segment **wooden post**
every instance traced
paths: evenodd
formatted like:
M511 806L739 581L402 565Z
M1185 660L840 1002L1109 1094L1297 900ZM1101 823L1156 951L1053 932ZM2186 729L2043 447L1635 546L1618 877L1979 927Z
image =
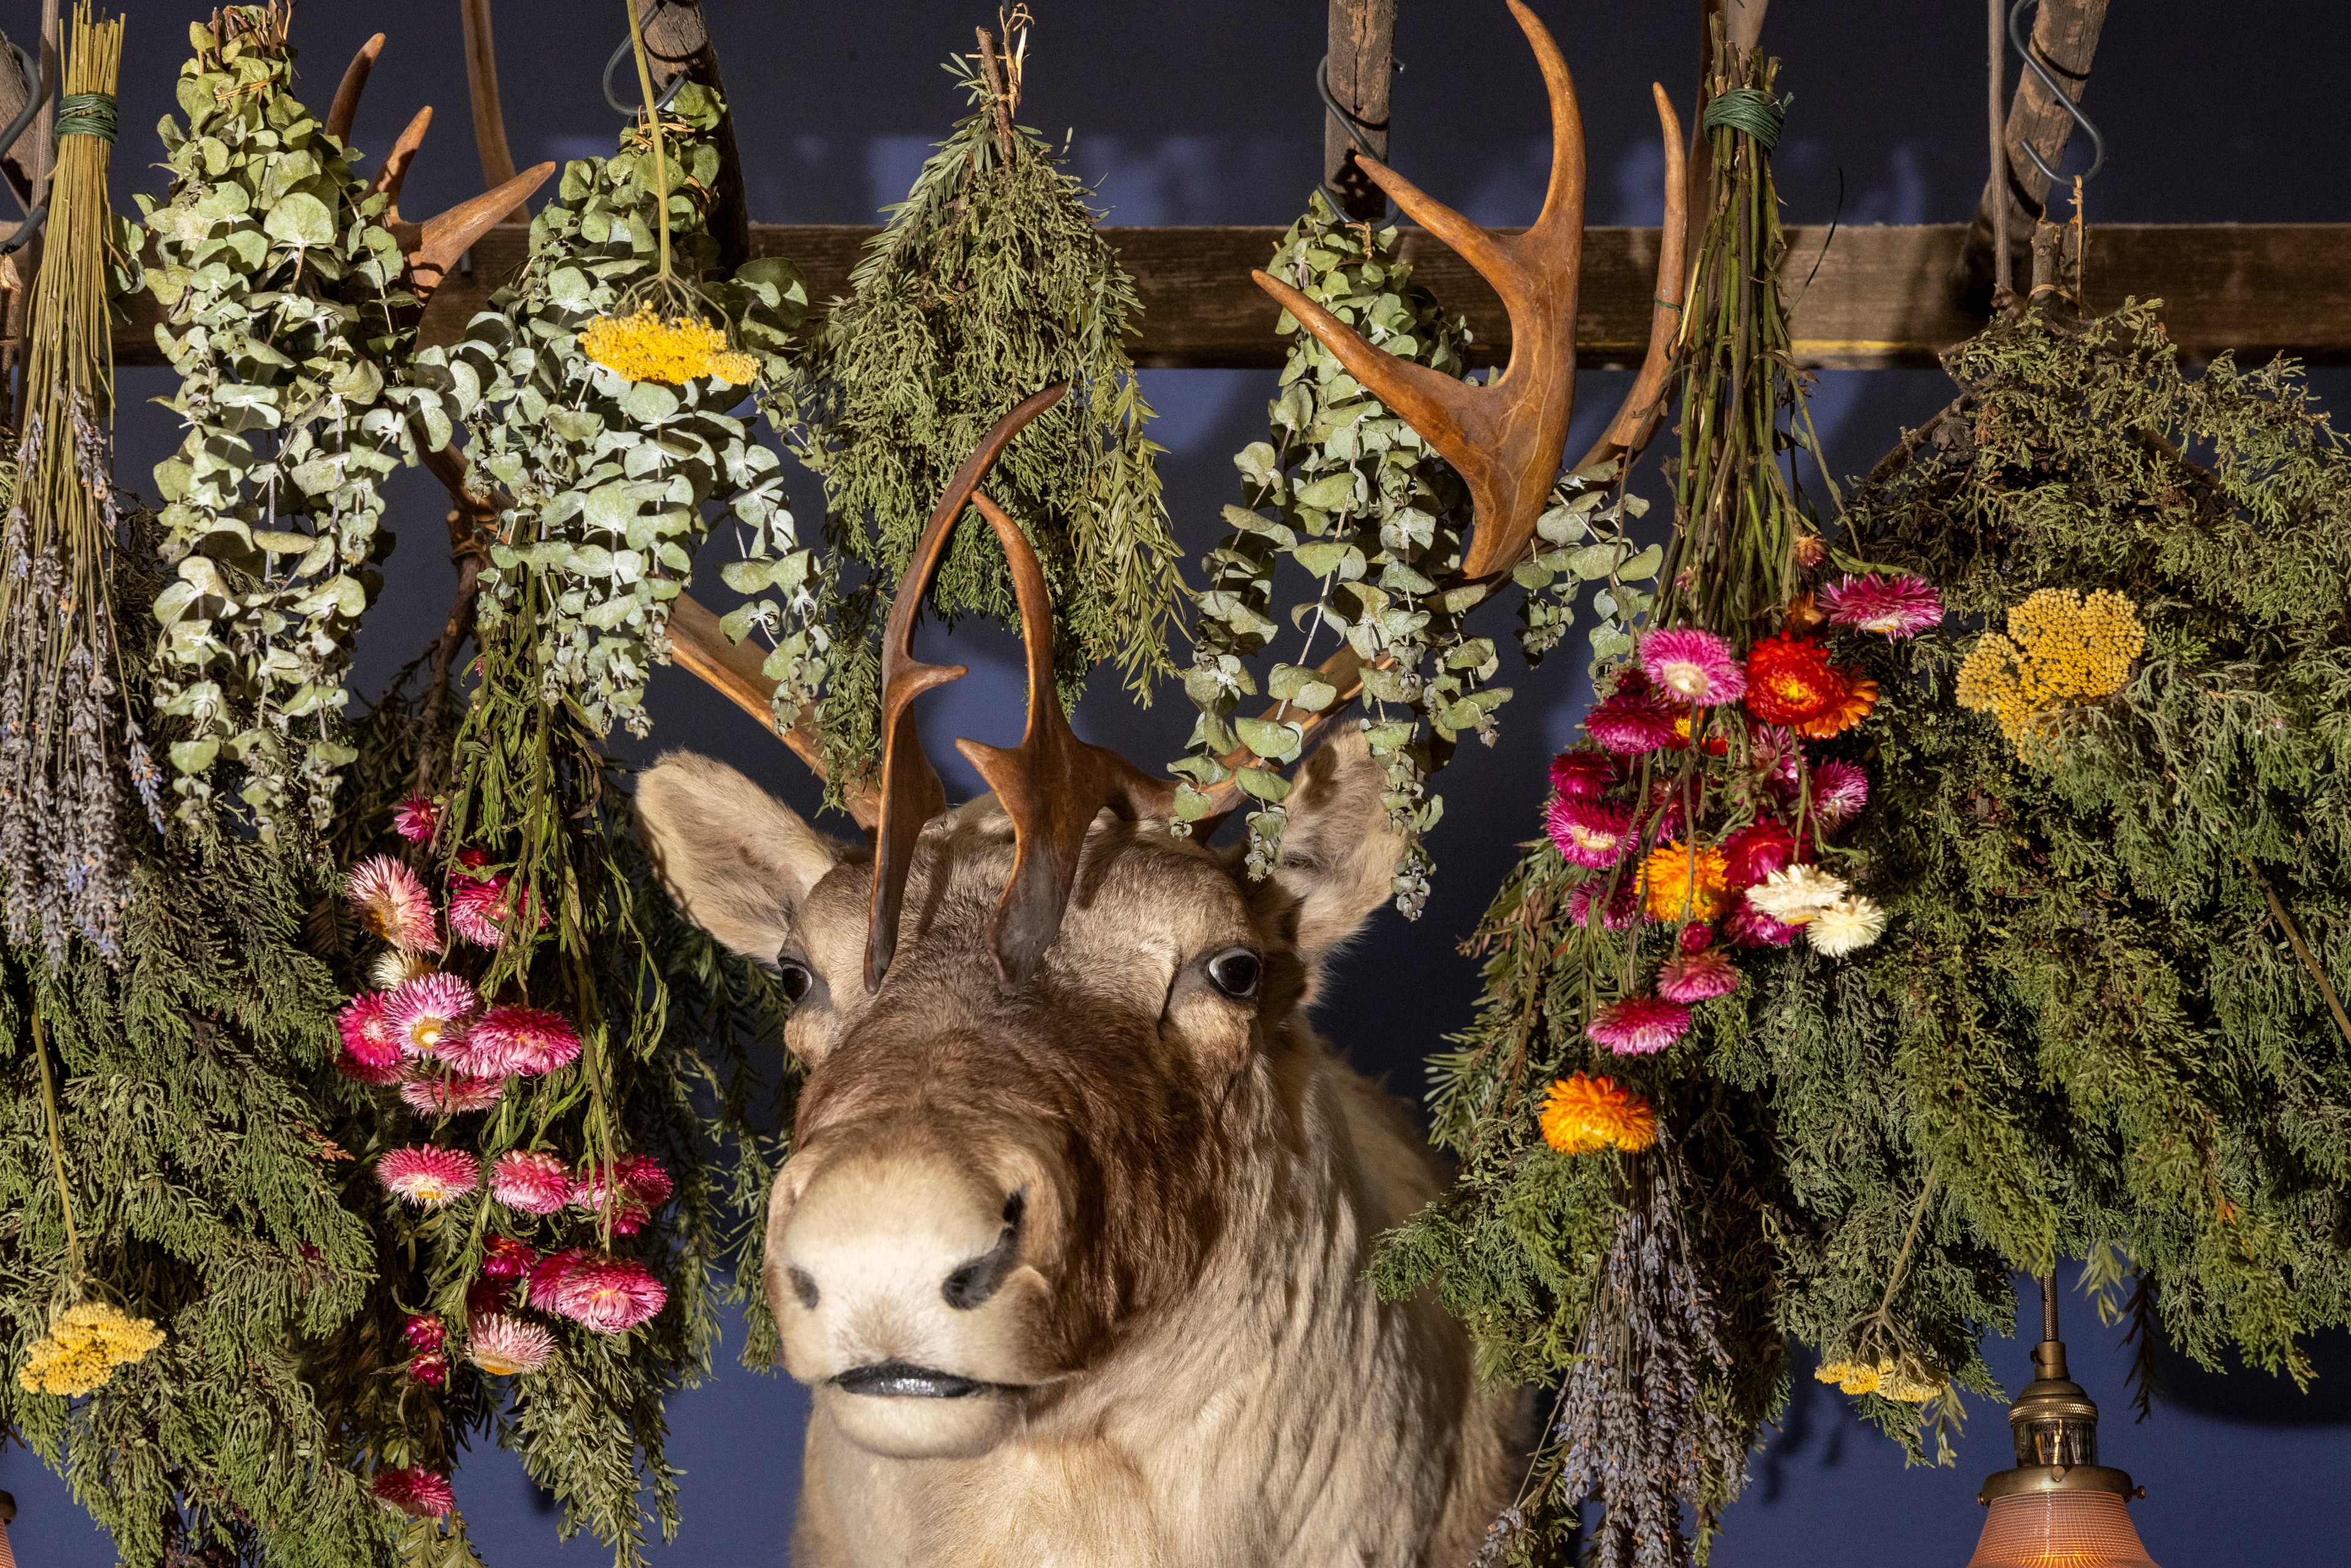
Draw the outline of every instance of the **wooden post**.
M1698 89L1687 134L1688 146L1686 176L1686 255L1696 256L1712 213L1713 177L1710 137L1703 125L1715 64L1713 47L1715 18L1721 17L1727 41L1735 47L1751 49L1758 47L1769 0L1700 0Z
M2012 246L2023 246L2043 216L2051 183L2023 150L2029 144L2052 169L2057 167L2074 127L2070 114L2030 68L2022 70L2010 108L2001 145L2006 179L1990 178L1951 281L1957 296L1973 311L1988 311L1995 268L1995 221L2002 197L2006 203L2006 226ZM2028 43L2064 89L2064 98L2077 104L2083 97L2109 0L2041 0Z
M1393 37L1397 0L1329 0L1326 78L1332 99L1353 118L1373 155L1384 162L1389 155L1391 85L1394 73ZM1323 183L1340 197L1346 215L1364 220L1375 219L1385 211L1386 196L1358 167L1348 130L1324 110Z
M37 235L11 257L18 279L16 287L5 296L5 338L0 341L0 402L5 402L13 426L15 413L25 406L20 375L25 362L33 287L43 248L43 239ZM35 200L44 199L55 162L54 142L56 92L51 93L15 152ZM63 75L59 0L42 0L40 44L36 51L37 78L60 82Z
M726 98L717 59L700 0L643 0L642 17L647 55L657 94L682 75ZM707 223L718 245L719 267L729 274L751 256L747 196L731 108L722 117L712 138L721 157Z

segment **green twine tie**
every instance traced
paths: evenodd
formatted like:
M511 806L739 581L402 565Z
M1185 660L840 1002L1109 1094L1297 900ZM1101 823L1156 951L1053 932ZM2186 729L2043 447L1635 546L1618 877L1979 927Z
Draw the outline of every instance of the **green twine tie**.
M66 94L59 99L56 134L59 139L74 135L88 135L111 144L117 138L116 100L112 95L99 93Z
M1724 127L1748 134L1768 152L1775 149L1783 129L1786 106L1792 102L1792 94L1776 102L1764 90L1740 87L1721 93L1710 99L1703 115L1702 129L1708 131Z

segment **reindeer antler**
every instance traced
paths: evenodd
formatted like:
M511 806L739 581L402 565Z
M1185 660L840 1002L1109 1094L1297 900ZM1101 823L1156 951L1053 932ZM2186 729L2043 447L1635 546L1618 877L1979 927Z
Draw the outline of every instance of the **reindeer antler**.
M1513 328L1510 358L1502 375L1485 386L1468 383L1374 348L1301 293L1260 269L1252 277L1338 358L1353 377L1404 419L1463 475L1475 505L1475 522L1462 572L1471 580L1508 570L1532 535L1558 471L1572 416L1585 161L1582 129L1572 78L1552 35L1520 0L1507 0L1537 57L1548 89L1553 130L1553 163L1541 213L1533 226L1515 237L1485 231L1374 158L1358 152L1357 162L1404 210L1469 262L1497 289Z
M1017 524L977 487L1011 437L1069 391L1063 384L1032 395L998 423L952 477L918 542L893 605L883 650L883 777L865 974L868 991L877 990L893 957L914 845L925 825L945 809L944 787L922 750L910 706L920 694L964 676L967 667L932 664L914 658L910 642L925 592L967 501L988 521L1008 558L1021 620L1029 687L1027 726L1019 746L1005 749L962 738L956 747L989 784L1015 828L1015 862L986 932L1001 986L1010 991L1025 984L1060 930L1087 831L1105 806L1130 821L1169 814L1173 789L1113 752L1079 740L1062 712L1054 678L1050 595L1040 561Z

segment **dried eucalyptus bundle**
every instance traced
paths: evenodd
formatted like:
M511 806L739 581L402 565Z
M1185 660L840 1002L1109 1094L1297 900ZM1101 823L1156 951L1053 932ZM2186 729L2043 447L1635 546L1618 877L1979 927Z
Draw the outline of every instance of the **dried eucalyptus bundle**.
M219 821L220 768L242 773L235 793L262 831L323 828L350 749L342 732L351 637L381 580L376 564L391 542L379 529L384 476L416 455L418 427L436 445L450 434L441 401L403 384L416 300L403 289L403 252L382 221L389 202L353 177L350 152L293 94L287 4L230 5L190 27L194 54L182 68L177 92L187 123L161 122L173 185L162 204L140 197L156 258L146 283L165 315L158 338L181 381L171 406L188 429L178 454L155 467L168 559L179 575L155 606L165 632L153 655L153 696L159 710L186 722L170 752L180 819L204 831Z
M878 642L882 612L949 476L997 421L1024 398L1060 382L1075 390L1016 438L994 469L987 491L1036 544L1053 591L1057 663L1067 698L1088 666L1114 658L1139 698L1171 667L1165 647L1180 587L1143 398L1123 340L1137 308L1134 286L1094 226L1099 216L1038 134L1014 123L1022 53L1008 59L1009 80L987 80L997 63L990 46L986 65L956 56L947 69L975 107L931 158L852 277L853 296L835 303L811 356L799 409L770 405L779 428L798 426L799 455L826 485L829 541L841 555L874 570L858 588L822 587L839 596L821 716L834 791L860 780L878 758ZM1008 567L975 512L956 529L929 598L943 618L976 612L1009 623L1017 619Z
M19 946L38 941L52 965L61 965L76 935L115 962L131 889L129 797L133 792L161 831L160 779L129 697L112 601L114 559L127 543L126 517L111 481L112 360L108 306L110 271L137 255L108 208L106 186L123 21L96 21L85 2L74 14L44 261L34 289L25 424L12 471L5 538L0 548L0 873L5 873L7 940Z
M1196 652L1186 690L1202 712L1178 773L1177 818L1193 821L1211 810L1203 789L1232 779L1256 803L1248 818L1251 867L1260 873L1277 858L1288 783L1276 769L1301 753L1304 720L1340 700L1314 664L1326 628L1361 661L1370 747L1388 776L1387 809L1410 845L1395 875L1397 907L1410 917L1426 901L1430 860L1421 840L1444 810L1429 785L1465 731L1489 744L1510 688L1489 685L1500 664L1494 640L1469 632L1465 619L1492 595L1489 586L1457 584L1470 503L1458 475L1285 312L1291 344L1270 415L1272 440L1252 443L1235 456L1251 505L1224 509L1234 530L1204 562L1205 588L1193 597ZM1387 352L1452 376L1467 374L1469 335L1460 317L1448 317L1398 255L1398 229L1342 221L1317 193L1282 243L1270 269ZM1614 465L1563 479L1539 524L1536 553L1518 569L1523 653L1533 664L1565 636L1582 585L1595 580L1593 649L1605 657L1630 644L1625 622L1648 603L1635 585L1655 576L1660 552L1636 549L1623 531L1645 503L1610 486ZM1264 717L1239 711L1261 688L1247 664L1281 634L1274 605L1275 576L1286 558L1314 579L1287 614L1301 641L1295 661L1272 664L1262 688L1280 706Z
M417 381L448 396L467 423L472 462L504 492L481 582L486 626L515 614L526 580L544 582L552 595L535 620L546 700L575 700L596 735L618 723L640 736L652 727L643 699L652 666L668 660L667 619L718 504L779 556L798 549L776 455L734 412L752 382L778 380L806 297L792 266L781 258L755 258L727 280L713 277L716 248L704 224L717 175L718 152L707 137L723 114L718 99L699 83L687 83L653 125L632 125L612 157L569 162L553 200L533 219L528 258L454 348L417 355ZM638 309L634 296L653 286L695 302L699 319Z

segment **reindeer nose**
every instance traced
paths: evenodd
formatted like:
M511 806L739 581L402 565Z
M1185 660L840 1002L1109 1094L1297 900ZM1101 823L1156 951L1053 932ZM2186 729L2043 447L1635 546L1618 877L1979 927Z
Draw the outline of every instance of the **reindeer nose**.
M820 1174L799 1197L780 1240L781 1274L798 1305L810 1312L842 1308L861 1317L908 1315L919 1319L924 1300L964 1313L979 1308L996 1296L1019 1262L1027 1202L1025 1188L994 1199L966 1174L935 1160L865 1160Z

